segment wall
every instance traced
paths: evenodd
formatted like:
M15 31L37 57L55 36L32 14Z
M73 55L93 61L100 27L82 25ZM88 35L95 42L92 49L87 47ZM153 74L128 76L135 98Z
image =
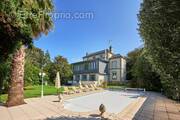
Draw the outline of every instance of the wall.
M120 83L121 79L121 70L119 69L112 69L114 70L110 70L110 81L119 81ZM115 72L117 73L117 79L112 79L112 73Z
M100 84L101 86L102 82L107 81L107 75L96 74L98 83L99 86Z
M105 80L107 80L107 76L106 75L96 74L98 73L94 74L90 73L92 74L79 74L80 76L80 80L79 81L83 84L95 83L100 84ZM95 75L95 81L90 81L89 78L90 75ZM82 75L87 75L87 81L83 81L82 79ZM75 75L73 75L73 82L76 83L77 83L76 78L75 80Z
M96 81L81 81L81 84L94 84L101 85L102 82L106 80L107 80L107 76L105 75L95 74L96 78ZM86 74L89 76L91 74Z
M109 74L110 72L109 80L112 81L117 81L121 82L125 80L125 69L126 65L125 62L126 62L124 58L120 57L116 58L110 59L109 66ZM112 61L117 61L117 67L115 68L112 67ZM117 75L117 79L113 79L112 76L113 71L114 73L115 71Z
M99 70L99 73L103 74L107 73L107 68L108 70L107 66L108 68L108 63L99 61L99 68L98 66Z
M112 64L112 61L117 61L117 69L120 69L121 65L121 58L112 58L114 59L110 59L109 69L113 69L111 62Z
M126 61L123 57L121 60L121 78L124 82L126 79Z
M109 59L113 56L112 53L108 53L107 56L108 60Z

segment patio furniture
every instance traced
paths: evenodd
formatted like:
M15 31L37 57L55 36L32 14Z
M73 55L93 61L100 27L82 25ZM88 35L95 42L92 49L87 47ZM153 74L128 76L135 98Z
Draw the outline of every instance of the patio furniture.
M83 92L87 92L90 91L81 85L79 87Z
M75 92L68 89L68 87L64 87L63 95L64 94L74 94Z
M92 88L93 86L95 90L99 90L102 89L98 87L94 84L91 84Z
M93 91L93 89L89 87L87 86L89 85L84 85L86 89L90 90L88 91Z
M80 90L79 90L74 86L73 85L72 90L76 93L80 93L82 91Z
M89 88L93 89L91 90L96 90L94 86L91 84L89 84Z
M96 90L101 90L103 88L97 87L94 83L93 85Z

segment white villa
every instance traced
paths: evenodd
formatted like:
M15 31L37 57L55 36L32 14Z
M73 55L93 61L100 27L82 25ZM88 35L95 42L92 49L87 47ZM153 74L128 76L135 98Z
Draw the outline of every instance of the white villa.
M107 49L103 50L88 54L88 53L85 54L87 55L83 57L83 61L77 62L72 64L73 66L73 83L75 84L79 84L83 83L84 84L88 83L95 82L98 84L100 84L104 81L111 82L125 82L126 78L126 59L122 56L119 54L115 54L112 52L112 48L110 45L109 49Z

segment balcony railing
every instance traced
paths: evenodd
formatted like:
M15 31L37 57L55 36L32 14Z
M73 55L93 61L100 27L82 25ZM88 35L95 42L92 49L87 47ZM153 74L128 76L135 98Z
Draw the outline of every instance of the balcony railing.
M92 60L94 61L86 61L76 64L73 65L73 72L76 73L89 73L89 72L93 73L98 72L99 67L98 66L99 62L98 64L97 60Z

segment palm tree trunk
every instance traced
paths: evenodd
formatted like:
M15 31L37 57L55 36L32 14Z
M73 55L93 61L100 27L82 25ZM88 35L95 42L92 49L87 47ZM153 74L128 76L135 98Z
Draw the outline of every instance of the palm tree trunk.
M24 100L24 88L23 90L24 84L24 66L25 52L25 48L23 45L14 53L12 63L11 78L8 94L7 106L9 107L12 106L20 105L25 103Z
M1 101L1 95L3 91L2 92L3 88L2 90L3 84L3 79L0 78L0 103Z

